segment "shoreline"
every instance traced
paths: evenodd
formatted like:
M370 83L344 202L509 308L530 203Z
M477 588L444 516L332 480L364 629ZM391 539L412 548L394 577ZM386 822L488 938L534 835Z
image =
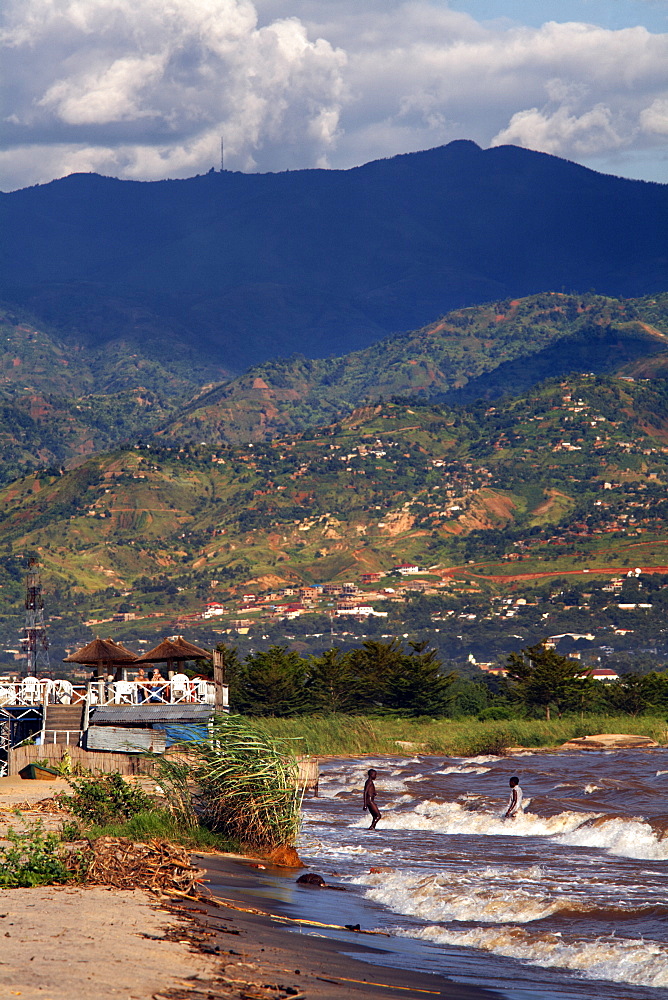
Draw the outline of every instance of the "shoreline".
M158 895L143 889L128 890L75 884L0 889L0 999L19 996L24 1000L88 1000L96 993L121 1000L248 1000L300 1000L345 1000L350 997L413 998L443 997L449 1000L498 1000L499 993L457 984L441 976L417 971L419 960L397 966L402 951L418 957L424 946L403 939L336 929L348 923L365 925L361 899L353 891L345 893L295 885L300 869L274 866L269 861L240 855L192 853L193 863L204 870L207 889L197 898L170 892ZM40 781L0 778L0 832L40 820L46 830L59 828L64 815L44 808L53 795L67 786L66 780ZM24 811L23 822L13 813L17 806ZM370 912L365 927L374 927Z
M0 963L0 998L19 996L24 1000L88 1000L96 994L127 1000L342 1000L349 998L444 998L448 1000L500 1000L499 992L456 983L440 975L417 970L420 961L396 965L402 951L417 959L425 946L401 938L314 926L314 906L322 924L338 922L349 903L356 923L361 900L357 896L294 885L299 870L268 865L262 872L252 866L261 863L242 855L194 855L193 860L205 870L212 899L168 893L160 897L145 890L123 890L67 884L0 890L0 934L4 935Z
M410 939L339 929L348 919L362 924L365 902L357 895L295 884L300 870L273 866L268 862L235 855L194 854L194 862L206 870L211 902L182 900L183 913L192 912L194 934L199 928L216 935L206 941L219 947L221 971L209 981L214 998L251 996L265 997L316 997L320 1000L346 1000L351 997L370 997L382 999L440 997L449 1000L500 1000L500 992L461 984L436 973L420 971L420 956L426 954L425 946ZM186 1000L189 994L165 995L166 1000ZM372 909L367 907L367 929L371 929ZM397 964L403 954L408 961Z

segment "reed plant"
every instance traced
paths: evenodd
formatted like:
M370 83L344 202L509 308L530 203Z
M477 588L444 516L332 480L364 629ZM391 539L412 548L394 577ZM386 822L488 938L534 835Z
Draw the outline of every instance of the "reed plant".
M164 791L170 811L182 824L192 828L199 825L246 846L264 849L294 845L299 831L301 802L303 795L293 741L278 739L263 728L240 717L224 715L217 717L206 739L180 743L161 763L157 781Z
M346 756L419 752L448 756L473 756L479 754L502 753L512 746L554 748L573 738L607 732L626 733L648 736L663 744L668 743L668 724L664 718L657 716L638 716L576 715L548 721L541 719L521 719L480 721L472 717L461 719L423 719L375 716L312 715L293 718L264 718L261 723L267 732L282 739L296 739L299 754Z

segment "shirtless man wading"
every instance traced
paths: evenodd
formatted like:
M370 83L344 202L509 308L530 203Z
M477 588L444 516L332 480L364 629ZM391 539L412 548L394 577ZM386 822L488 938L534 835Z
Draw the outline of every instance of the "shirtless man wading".
M375 803L376 791L374 780L377 776L377 772L373 769L369 769L368 773L368 777L365 783L363 799L363 809L369 811L372 817L372 822L369 829L375 829L377 823L381 818L381 813Z

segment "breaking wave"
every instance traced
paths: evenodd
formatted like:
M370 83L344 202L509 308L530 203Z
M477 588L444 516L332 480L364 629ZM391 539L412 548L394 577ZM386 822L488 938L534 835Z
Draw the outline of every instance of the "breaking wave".
M459 774L482 774L487 773L492 769L488 767L483 767L468 764L464 765L452 766L433 772L438 775Z
M562 845L595 848L612 855L645 860L668 860L668 837L642 819L617 817L603 818L600 814L565 811L545 818L526 811L509 821L482 808L477 810L457 802L436 802L428 800L420 802L411 810L388 810L383 813L382 827L389 830L429 830L445 835L524 837L547 837ZM367 821L363 818L351 825L363 828Z
M556 838L558 843L570 846L598 848L605 851L609 854L637 859L654 860L668 860L668 838L661 835L663 831L657 831L647 822L641 819L612 817L604 819L598 818L591 822L586 822L577 829L565 832Z
M665 918L668 914L668 904L660 902L646 902L620 901L614 882L607 887L597 881L593 895L591 885L585 880L565 891L562 884L546 877L539 865L527 869L485 868L472 875L455 874L451 871L428 875L395 872L391 869L356 876L353 881L365 887L365 896L396 912L428 921L498 923L510 922L524 924L556 916L573 919L584 917L601 923L647 916Z
M386 906L394 911L429 921L475 921L485 923L502 923L508 921L523 923L543 919L567 907L574 908L578 905L575 899L551 897L549 891L541 891L534 886L529 889L505 887L491 888L484 884L473 885L470 879L449 873L421 877L395 873L385 873L378 875L367 875L356 878L355 882L365 885L367 897Z
M450 946L474 948L548 968L563 968L579 973L588 979L602 979L639 986L668 987L668 947L660 943L638 939L628 939L605 935L592 940L570 938L558 933L536 933L521 927L504 925L493 928L482 927L465 930L451 929L433 925L415 929L399 929L402 935Z
M437 802L426 800L418 803L411 811L389 810L383 813L382 825L384 829L399 830L432 830L437 833L449 835L508 836L514 837L537 836L553 836L575 830L586 820L595 818L598 814L567 812L548 817L542 817L529 813L520 814L511 820L504 820L500 814L494 814L483 810L475 811L456 802ZM364 819L352 825L359 828L364 825Z

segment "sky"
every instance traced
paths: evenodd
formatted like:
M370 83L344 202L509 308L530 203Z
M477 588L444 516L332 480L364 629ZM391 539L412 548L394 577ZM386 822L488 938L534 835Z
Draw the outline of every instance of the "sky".
M225 169L262 172L313 167L347 168L375 159L441 145L458 138L472 139L484 148L509 143L565 157L606 173L668 183L668 0L358 0L3 0L0 10L0 190L10 191L79 171L138 180L186 177L220 167L220 140L224 137Z

